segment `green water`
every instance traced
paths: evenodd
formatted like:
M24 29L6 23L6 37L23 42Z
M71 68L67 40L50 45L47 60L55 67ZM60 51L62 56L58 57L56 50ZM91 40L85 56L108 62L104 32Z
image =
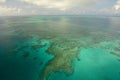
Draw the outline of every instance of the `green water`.
M118 17L97 17L67 16L34 16L32 17L4 17L0 18L0 80L120 80L120 18ZM66 71L69 69L64 69L65 65L61 65L60 66L61 62L65 62L65 64L69 64L66 68L72 67L72 73ZM47 77L44 74L46 70L51 68L52 66L53 67ZM68 61L68 62L64 60L65 59L69 60ZM51 66L49 67L47 69L47 66ZM74 54L72 54L72 50L73 52ZM58 65L57 67L55 66Z

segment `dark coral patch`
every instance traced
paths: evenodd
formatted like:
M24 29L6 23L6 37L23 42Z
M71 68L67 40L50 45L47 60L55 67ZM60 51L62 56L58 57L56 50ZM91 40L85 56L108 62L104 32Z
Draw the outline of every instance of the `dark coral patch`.
M31 47L35 50L46 46L47 45L34 45Z
M35 57L34 56L33 60L37 60L39 58Z
M25 52L22 56L25 58L26 58L30 55L29 52Z

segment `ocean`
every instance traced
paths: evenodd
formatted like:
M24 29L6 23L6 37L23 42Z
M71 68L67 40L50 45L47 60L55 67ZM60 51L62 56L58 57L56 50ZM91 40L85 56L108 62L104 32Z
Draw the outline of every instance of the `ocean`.
M26 16L22 17L18 16L20 17L1 17L0 20L0 80L120 80L120 17L116 17L94 16Z

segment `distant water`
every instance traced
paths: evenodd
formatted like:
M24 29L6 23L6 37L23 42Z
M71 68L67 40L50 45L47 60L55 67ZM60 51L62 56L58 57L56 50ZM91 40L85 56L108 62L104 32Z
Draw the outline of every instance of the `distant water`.
M49 80L120 80L120 18L118 17L93 17L71 16L37 16L35 17L2 17L0 20L0 80L42 80L42 76L44 71L45 71L46 67L50 65L52 60L54 60L56 56L54 54L56 53L48 53L47 49L48 50L51 46L56 46L52 48L58 49L57 48L61 44L63 44L65 48L76 44L79 45L74 47L79 47L79 53L72 61L73 73L68 75L65 71L54 71L49 74L46 79ZM66 40L66 39L75 43L72 45L68 44L67 45L67 41L62 42L62 40Z

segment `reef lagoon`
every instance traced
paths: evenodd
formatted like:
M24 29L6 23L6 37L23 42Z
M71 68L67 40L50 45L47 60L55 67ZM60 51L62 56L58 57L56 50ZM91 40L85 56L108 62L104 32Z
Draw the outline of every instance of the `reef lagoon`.
M1 17L0 20L0 80L120 80L120 17L88 16L29 16L17 17L13 16L15 17Z

